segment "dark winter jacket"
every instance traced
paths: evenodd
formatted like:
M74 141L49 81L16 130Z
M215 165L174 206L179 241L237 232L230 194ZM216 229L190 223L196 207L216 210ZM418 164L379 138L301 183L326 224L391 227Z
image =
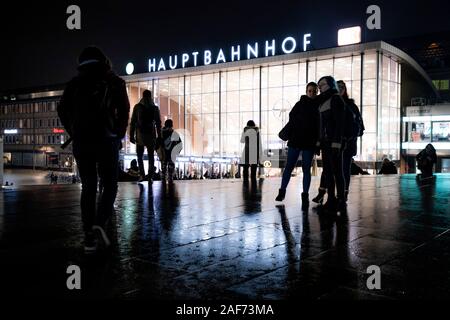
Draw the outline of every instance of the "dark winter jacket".
M74 140L93 141L103 138L118 138L122 139L125 135L129 117L129 102L125 84L125 81L103 66L99 64L91 64L79 69L80 73L68 83L65 89L59 105L57 109L59 117L66 131Z
M139 103L135 105L133 109L132 116L130 124L130 137L135 138L137 144L146 146L148 145L152 145L156 142L156 137L161 137L161 120L159 107L155 105L151 99L142 98ZM151 118L153 123L149 124L147 123L143 123L144 119L144 113L148 112L153 114ZM151 128L148 133L141 127Z
M432 144L428 144L425 149L421 151L416 155L416 159L418 166L419 170L422 170L425 166L429 166L432 167L437 161L437 156L436 151L433 145Z
M349 152L354 157L357 153L357 137L354 138L348 140L347 139L345 149L346 147L346 152ZM346 105L346 107L350 108L352 112L356 115L357 115L357 118L361 118L361 115L359 109L355 103L353 99L343 98L344 101ZM365 130L364 125L363 126L362 130Z
M333 148L341 149L343 145L343 139L345 115L345 104L342 98L335 89L330 89L323 93L322 93L316 98L319 105L320 122L319 123L319 145L328 144Z
M313 99L305 95L303 95L293 108L289 114L290 136L287 146L304 150L314 150L319 137L319 111L317 102Z

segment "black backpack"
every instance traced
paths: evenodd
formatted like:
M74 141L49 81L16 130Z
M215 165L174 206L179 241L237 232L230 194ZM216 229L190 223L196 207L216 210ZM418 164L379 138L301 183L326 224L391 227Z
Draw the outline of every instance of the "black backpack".
M348 139L354 139L363 135L365 129L364 128L363 120L359 112L354 112L349 104L345 103L345 120L344 133L344 137Z
M114 132L114 122L111 116L114 110L111 106L111 96L110 91L111 89L106 81L94 81L85 83L81 82L77 83L76 91L73 103L72 117L72 127L77 136L92 137L105 134L107 131Z

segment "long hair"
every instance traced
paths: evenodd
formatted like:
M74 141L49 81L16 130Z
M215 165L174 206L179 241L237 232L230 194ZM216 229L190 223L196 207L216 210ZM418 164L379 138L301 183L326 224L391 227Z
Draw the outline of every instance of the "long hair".
M348 100L350 99L348 95L348 91L345 83L343 80L341 80L337 81L338 86L340 84L342 84L344 86L344 90L345 90L342 96L345 99L343 100Z
M335 78L331 76L322 76L317 83L320 83L320 81L325 80L330 88L338 91L338 87Z

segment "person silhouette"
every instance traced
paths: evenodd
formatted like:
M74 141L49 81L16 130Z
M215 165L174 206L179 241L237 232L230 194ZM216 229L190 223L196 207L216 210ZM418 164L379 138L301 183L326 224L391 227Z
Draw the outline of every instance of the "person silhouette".
M113 205L116 197L118 186L119 162L119 150L127 129L130 107L125 82L112 71L110 61L100 49L94 46L84 48L78 58L78 74L67 84L57 110L61 122L73 143L73 151L78 167L82 184L81 197L80 201L84 234L85 232L84 247L85 253L92 253L97 250L96 231L105 246L109 246L110 242L104 228L113 213ZM98 213L96 209L96 196L98 175L103 186Z

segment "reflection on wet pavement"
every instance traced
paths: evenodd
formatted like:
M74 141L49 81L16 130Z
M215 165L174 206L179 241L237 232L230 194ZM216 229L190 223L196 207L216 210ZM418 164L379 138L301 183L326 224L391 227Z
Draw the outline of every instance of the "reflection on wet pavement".
M450 298L450 206L450 175L438 175L437 179L426 183L417 181L413 175L398 176L373 176L355 177L352 182L347 215L334 215L313 207L306 212L301 212L301 184L298 178L292 179L285 201L281 204L274 202L280 179L268 179L247 185L238 180L178 181L172 186L154 182L150 188L147 184L121 183L115 207L116 215L108 229L114 244L111 251L92 257L83 255L79 199L80 187L71 185L37 186L1 191L0 196L0 277L2 288L14 296L47 296L73 298L107 297L157 299L208 299L227 298L281 299L301 297L309 299L385 299ZM66 287L66 268L72 264L80 265L82 272L82 291L69 291ZM381 290L369 290L366 285L367 269L371 264L381 267ZM318 188L319 180L313 177L310 198Z

